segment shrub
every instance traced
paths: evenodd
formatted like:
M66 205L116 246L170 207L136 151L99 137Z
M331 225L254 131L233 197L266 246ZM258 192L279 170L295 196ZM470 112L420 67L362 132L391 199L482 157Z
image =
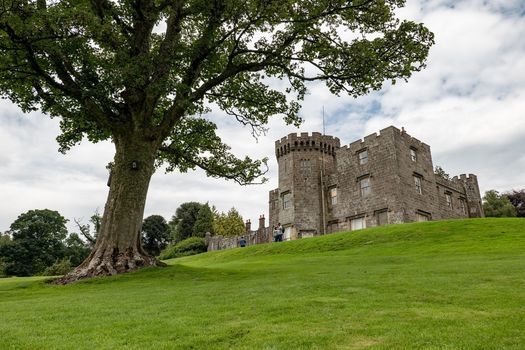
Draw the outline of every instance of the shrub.
M159 257L162 260L191 255L202 253L207 251L207 246L204 239L199 237L190 237L174 245L169 246L163 251L161 253Z
M41 274L44 276L55 276L64 275L70 272L73 268L71 264L70 258L63 258L63 259L55 261L56 262L52 265L46 268Z

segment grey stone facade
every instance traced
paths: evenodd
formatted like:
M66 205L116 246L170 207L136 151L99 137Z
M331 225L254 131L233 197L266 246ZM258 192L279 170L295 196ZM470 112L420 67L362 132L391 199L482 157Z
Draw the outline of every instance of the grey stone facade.
M280 223L285 227L285 239L294 239L334 232L388 224L441 219L479 217L484 217L478 183L475 175L463 175L447 180L435 175L429 146L403 131L391 126L341 148L339 139L317 133L291 134L275 142L275 151L279 168L278 188L269 193L269 222L271 228Z

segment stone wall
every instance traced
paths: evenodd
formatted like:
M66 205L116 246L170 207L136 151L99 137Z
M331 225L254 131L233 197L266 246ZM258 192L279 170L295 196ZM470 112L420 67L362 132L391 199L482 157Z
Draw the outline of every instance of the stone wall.
M265 227L265 218L263 214L259 218L259 228L256 230L251 230L251 223L248 219L245 224L246 231L243 235L233 236L212 236L208 233L206 236L205 241L208 247L208 251L228 249L240 247L239 242L243 237L246 241L246 245L248 246L257 244L266 243L273 241L273 230L269 227Z

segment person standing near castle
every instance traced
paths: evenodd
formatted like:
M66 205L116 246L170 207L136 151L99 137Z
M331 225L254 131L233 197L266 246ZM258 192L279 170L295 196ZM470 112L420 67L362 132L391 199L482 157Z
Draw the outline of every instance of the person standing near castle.
M283 241L284 229L283 227L279 222L274 232L275 236L275 242L281 242Z

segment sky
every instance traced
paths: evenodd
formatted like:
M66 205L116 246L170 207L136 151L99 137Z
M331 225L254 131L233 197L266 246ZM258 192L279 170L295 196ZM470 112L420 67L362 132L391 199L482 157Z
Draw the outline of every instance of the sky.
M322 106L325 110L326 134L338 137L344 145L389 126L404 127L407 133L430 145L434 164L442 167L450 174L470 173L477 174L481 192L491 189L502 191L525 188L525 0L408 0L405 8L399 10L399 17L422 22L434 33L436 43L431 49L425 70L414 74L407 83L386 84L382 90L356 99L346 96L332 96L323 84L311 84L301 112L304 122L300 129L287 125L277 117L270 120L268 133L255 140L249 130L217 111L208 116L219 125L219 133L237 156L248 155L253 158L269 157L268 182L262 185L243 186L224 180L207 178L202 171L165 174L160 170L152 177L144 216L159 214L169 220L179 205L187 201L208 202L224 212L235 206L244 218L256 223L261 213L268 217L268 191L277 187L277 164L274 153L274 141L290 133L322 131ZM32 209L55 209L69 220L68 229L75 231L74 218L86 223L95 210L103 211L108 191L106 165L113 159L114 147L108 142L93 144L85 141L64 155L59 152L55 138L59 134L58 121L36 112L24 114L9 101L0 100L0 218L0 232L6 231L19 214Z

